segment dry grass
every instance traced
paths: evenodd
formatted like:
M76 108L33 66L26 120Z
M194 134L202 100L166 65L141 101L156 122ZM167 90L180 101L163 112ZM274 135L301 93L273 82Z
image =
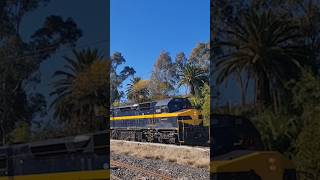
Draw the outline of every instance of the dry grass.
M119 141L111 141L111 149L112 153L123 154L128 155L135 156L139 158L152 159L164 160L169 162L181 164L190 166L198 168L209 168L210 161L209 152L208 150L206 151L195 148L191 149L182 148L178 146L177 147L169 146L161 146L150 144L144 144L127 142Z

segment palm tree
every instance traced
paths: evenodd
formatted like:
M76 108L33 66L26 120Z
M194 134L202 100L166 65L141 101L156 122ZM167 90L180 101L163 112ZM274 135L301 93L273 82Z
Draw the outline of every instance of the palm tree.
M137 95L135 89L135 85L142 79L139 77L133 77L130 81L130 82L131 83L127 84L127 89L126 91L127 97L130 101L131 100L135 101L137 99Z
M106 96L107 88L107 81L109 81L106 74L108 73L107 66L108 63L102 61L103 56L100 56L97 49L93 50L89 49L79 51L73 50L73 58L68 57L64 57L67 64L64 66L65 70L59 70L54 73L53 77L58 79L53 84L54 90L49 94L56 97L55 98L50 107L54 107L54 117L59 119L75 129L88 128L92 128L92 123L96 115L97 106L104 104L107 100ZM96 88L97 84L101 85L103 87ZM105 71L103 76L99 75ZM100 65L100 70L96 67Z
M235 22L222 32L226 40L222 40L216 44L224 49L226 54L219 56L215 64L215 71L217 84L223 83L233 75L249 74L254 83L256 102L260 105L269 105L273 102L279 104L281 94L284 90L284 84L292 78L296 78L302 67L307 64L308 57L306 48L298 43L302 36L299 32L299 27L286 16L276 16L271 11L265 12L258 12L253 10L248 13L243 15Z
M138 102L138 103L146 101L149 99L149 95L150 95L148 87L149 85L149 81L147 80L143 80L139 77L133 77L133 78L129 84L127 84L128 88L126 92L127 94L128 99L134 102Z
M196 65L191 63L187 63L178 73L179 78L179 82L178 86L180 87L182 85L187 85L189 89L190 94L194 96L199 94L199 90L204 84L204 83L208 81L208 76L206 71L200 67Z

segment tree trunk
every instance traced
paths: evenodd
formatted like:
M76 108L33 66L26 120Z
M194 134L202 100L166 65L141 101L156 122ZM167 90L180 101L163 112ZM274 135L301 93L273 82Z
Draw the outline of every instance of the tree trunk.
M5 134L4 122L6 122L7 118L8 107L7 100L7 96L6 92L7 94L6 87L6 78L5 76L2 84L2 89L3 95L2 93L3 97L2 96L3 100L2 104L3 108L2 116L0 121L1 121L0 129L1 131L2 145L5 145L6 141Z
M189 85L190 89L190 94L194 96L195 94L195 90L193 84L191 84Z
M270 87L269 82L267 76L264 72L261 72L258 78L257 83L257 102L259 107L262 108L267 106L270 105L270 97L271 99L270 92Z
M278 109L277 98L277 91L275 90L274 89L272 94L273 96L273 106L274 112L278 113Z
M240 85L241 93L241 105L244 106L245 106L246 102L246 98L247 86L247 81L243 81L245 80L243 79L240 71L238 69L237 74L238 80Z

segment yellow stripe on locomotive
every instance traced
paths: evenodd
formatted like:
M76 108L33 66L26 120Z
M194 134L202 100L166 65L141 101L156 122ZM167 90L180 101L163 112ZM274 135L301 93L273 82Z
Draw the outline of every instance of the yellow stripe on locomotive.
M153 114L143 115L129 116L111 117L110 116L110 121L129 120L127 121L134 120L150 119L161 118L168 118L173 117L177 118L178 121L182 121L186 124L193 125L200 125L203 121L201 117L201 113L198 110L194 109L190 109L184 111L172 113ZM190 117L187 119L179 119L179 117Z
M0 180L109 180L110 174L109 170L93 170L91 171L81 171L58 173L49 173L39 174L25 175L21 175L8 177L0 177Z
M256 177L257 179L266 180L272 179L273 180L296 180L296 174L295 167L293 163L278 152L270 151L249 151L245 154L240 154L244 151L235 151L221 157L211 162L210 167L210 171L212 179L216 180L233 179L236 177L239 179L248 179ZM242 155L237 156L237 153Z

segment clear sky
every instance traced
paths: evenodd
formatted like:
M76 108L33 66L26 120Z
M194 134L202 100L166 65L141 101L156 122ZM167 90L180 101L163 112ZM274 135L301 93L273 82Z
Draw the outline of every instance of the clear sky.
M210 37L209 25L210 15L210 0L111 0L110 24L111 54L116 51L121 52L127 61L126 65L132 66L137 71L136 75L146 79L150 77L153 65L161 51L168 51L173 58L179 52L185 52L187 57L198 42L207 42Z

